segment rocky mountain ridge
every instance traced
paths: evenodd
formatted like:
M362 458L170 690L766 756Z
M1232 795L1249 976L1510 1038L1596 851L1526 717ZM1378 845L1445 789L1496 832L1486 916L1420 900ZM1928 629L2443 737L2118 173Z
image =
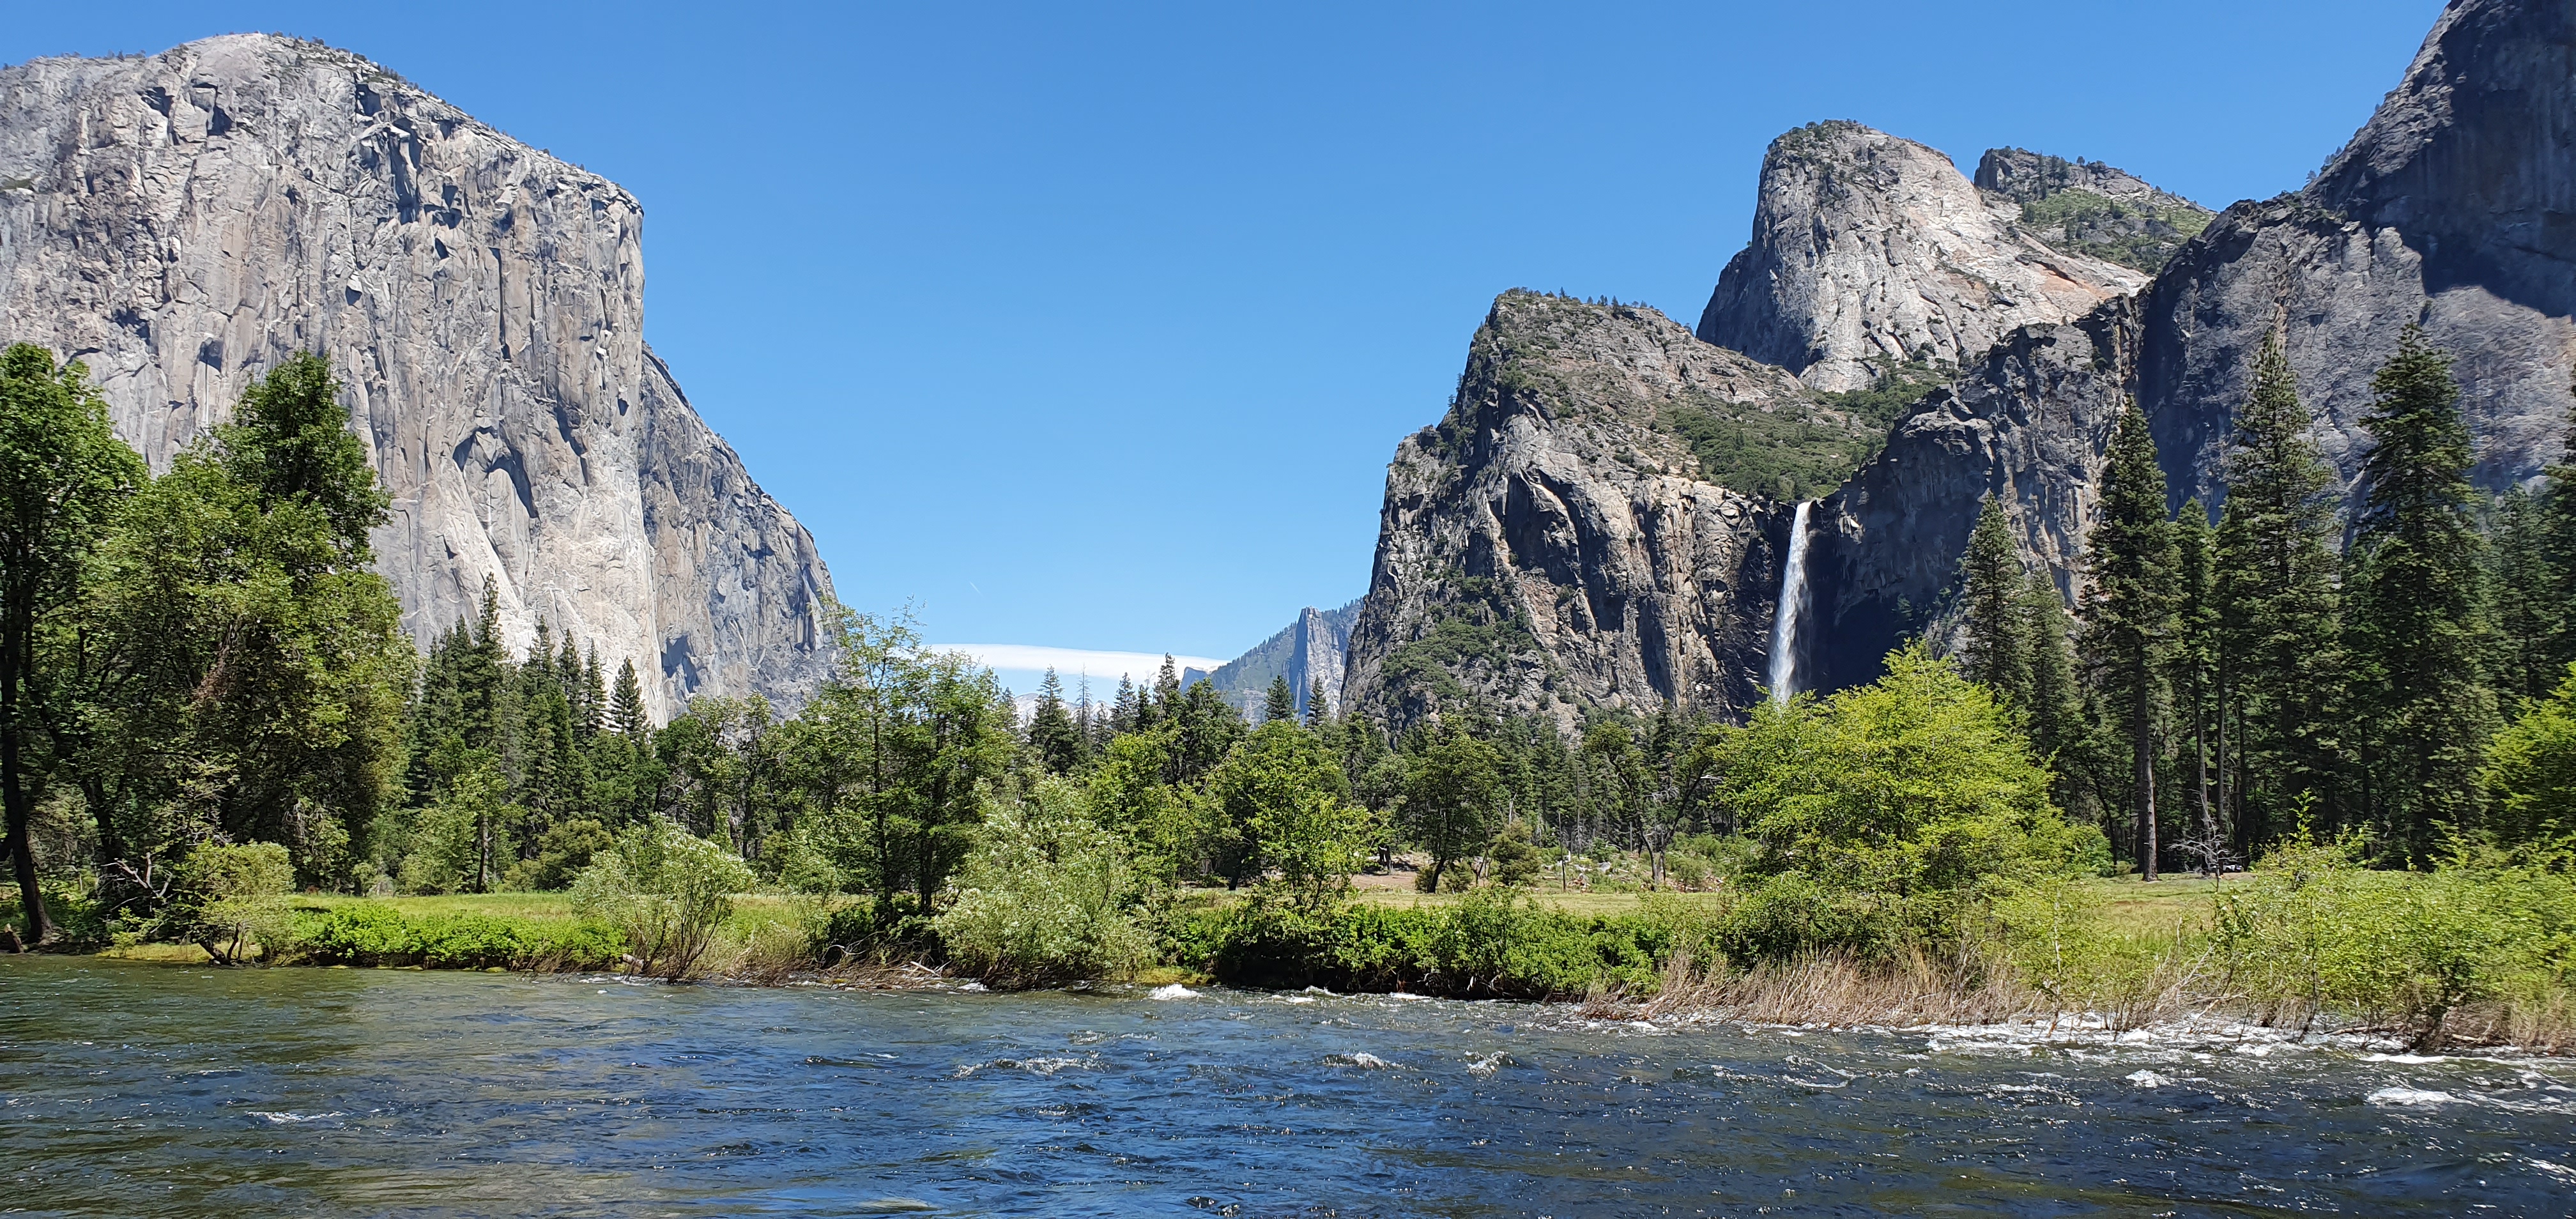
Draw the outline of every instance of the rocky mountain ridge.
M475 609L487 576L499 589L505 636L524 647L541 618L614 666L632 658L658 716L699 694L762 694L793 705L824 671L821 613L832 586L809 533L749 478L738 455L707 427L642 336L642 207L614 183L517 142L364 58L319 44L266 35L229 35L143 57L42 59L0 69L0 332L87 361L122 435L157 468L229 412L242 389L287 353L323 351L344 381L353 428L371 442L394 513L373 541L414 637L423 640Z
M1284 677L1294 695L1298 715L1307 715L1314 681L1322 681L1328 714L1340 714L1349 637L1361 604L1355 600L1333 609L1303 608L1295 621L1236 658L1211 671L1185 670L1180 677L1185 685L1206 677L1226 700L1256 719L1264 708L1272 680Z
M1764 157L1751 242L1725 268L1696 329L1700 339L1794 371L1813 387L1829 391L1865 390L1895 369L1920 364L1952 368L1975 358L2023 325L2062 323L2146 284L2144 273L2084 254L2053 248L2023 222L2018 202L1988 197L1939 151L1847 120L1805 126L1775 139Z
M1352 633L1345 703L1374 718L1405 724L1442 711L1499 710L1542 716L1569 730L1591 708L1648 710L1672 699L1725 714L1754 701L1771 617L1768 600L1738 594L1775 585L1789 518L1786 504L1717 483L1676 418L1778 420L1845 437L1861 431L1786 371L1701 342L1656 310L1518 291L1500 296L1475 337L1455 401L1442 423L1403 440L1391 467L1371 585Z
M1819 124L1782 137L1766 158L1752 244L1725 269L1691 350L1658 349L1668 365L1727 365L1751 384L1789 372L1826 391L1887 382L1900 361L1951 362L1943 383L1903 411L1874 452L1812 512L1800 684L1837 688L1874 678L1886 649L1940 623L1981 500L1999 496L2029 561L2073 597L2111 426L2132 401L2150 417L2174 501L2221 505L2224 446L2263 336L2281 329L2321 446L2357 496L2371 374L2414 320L2454 354L2483 488L2531 482L2562 445L2576 340L2576 6L2553 0L2452 0L2396 90L2306 189L2199 220L2148 184L2108 167L2000 149L1980 161L1983 194L1936 152L1850 123ZM1439 427L1403 441L1391 467L1375 572L1352 645L1350 701L1402 721L1456 706L1547 715L1568 726L1593 709L1642 709L1670 699L1723 715L1744 707L1765 661L1792 497L1755 491L1732 501L1673 484L1671 428L1653 428L1665 390L1640 379L1594 381L1583 410L1633 422L1612 444L1563 424L1542 397L1512 392L1487 347L1509 326L1508 295L1478 334L1459 400ZM2050 249L2051 241L2118 245L2163 259L2154 278ZM1637 608L1618 631L1574 630L1550 605ZM2001 290L2005 271L2054 283L2057 293ZM1577 349L1578 366L1617 366L1615 354ZM2136 221L2136 208L2162 215L2170 234Z

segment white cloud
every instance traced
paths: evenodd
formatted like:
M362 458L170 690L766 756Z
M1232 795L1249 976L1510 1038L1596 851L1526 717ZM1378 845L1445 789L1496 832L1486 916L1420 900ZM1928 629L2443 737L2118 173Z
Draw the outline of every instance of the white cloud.
M1034 673L1052 667L1069 687L1079 677L1088 676L1096 682L1114 683L1122 674L1140 685L1152 682L1159 673L1164 654L1077 649L1018 644L932 644L933 650L964 653L978 664L1006 673ZM1176 670L1190 668L1213 670L1225 662L1219 658L1173 655Z

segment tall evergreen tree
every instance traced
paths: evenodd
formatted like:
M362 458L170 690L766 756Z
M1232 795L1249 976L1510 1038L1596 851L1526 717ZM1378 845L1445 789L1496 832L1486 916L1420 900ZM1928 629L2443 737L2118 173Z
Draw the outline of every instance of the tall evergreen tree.
M2098 814L2101 799L2080 781L2081 769L2067 765L2086 737L2087 728L2073 649L2072 629L2063 596L2045 571L2032 573L2025 584L2020 609L2029 644L2030 692L2024 715L2036 754L2049 764L2056 777L2055 795L2062 807L2079 815Z
M2230 820L2237 850L2249 856L2280 830L2272 811L2311 803L2333 819L2343 742L2338 604L2337 512L2333 477L2308 434L2310 424L2278 332L2268 338L2256 362L2252 391L2238 418L2225 463L2227 490L2212 556L2217 648L2213 685L2217 712L2211 730L2216 761L2215 792L2220 815Z
M2493 664L2494 682L2499 698L2506 700L2546 698L2565 675L2565 665L2556 660L2565 595L2546 538L2546 489L2538 498L2516 486L2496 504L2488 532L2497 639Z
M1960 658L1963 675L1988 687L2008 706L2025 710L2031 696L2031 663L2023 566L1999 499L1990 494L1982 505L1962 561L1965 639Z
M1079 763L1082 757L1082 737L1064 702L1061 682L1055 669L1049 667L1043 675L1028 729L1028 743L1037 760L1050 774L1067 774Z
M2540 588L2508 590L2516 595L2530 597L2544 608L2550 639L2546 660L2562 671L2576 660L2576 408L2571 408L2561 462L2546 469L2548 480L2537 500L2535 529L2545 582Z
M2177 552L2176 633L2169 661L2181 753L2175 760L2178 782L2168 785L2167 790L2189 789L2195 840L2213 847L2220 839L2212 802L2211 781L2219 618L2215 582L2215 531L2207 512L2196 498L2187 502L2173 524Z
M2130 778L2127 800L2134 827L2134 848L2143 879L2157 879L2159 838L2154 774L2167 703L2166 660L2175 632L2174 591L2179 560L2167 511L2165 483L2145 416L2132 402L2120 417L2109 451L2099 493L2099 515L2088 540L2086 593L2081 608L2085 637L2084 653L2109 728L2129 762Z
M622 660L610 700L608 723L612 730L631 742L641 742L651 729L640 682L631 659Z
M1319 730L1329 725L1332 719L1330 704L1323 679L1319 676L1311 679L1306 699L1305 720L1307 728Z
M1275 676L1266 693L1263 723L1277 722L1294 723L1297 719L1294 692L1284 675Z
M2374 406L2363 422L2376 442L2363 467L2369 491L2355 544L2358 562L2348 619L2363 730L2366 799L2370 818L2394 855L2410 863L2429 860L2438 826L2468 824L2476 810L2475 772L2498 717L2484 670L2487 612L2481 542L2472 511L2472 440L2459 411L2449 356L2429 345L2419 325L2402 333L2398 350L2373 378Z

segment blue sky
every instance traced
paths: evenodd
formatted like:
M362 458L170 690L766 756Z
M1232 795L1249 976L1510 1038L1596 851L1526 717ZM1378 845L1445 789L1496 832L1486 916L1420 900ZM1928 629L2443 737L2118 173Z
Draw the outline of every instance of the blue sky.
M1261 640L1305 605L1333 606L1366 591L1385 463L1398 438L1437 419L1492 295L1514 285L1646 301L1689 323L1747 232L1762 149L1783 129L1846 117L1938 146L1968 167L1985 147L2008 144L2107 161L2213 206L2295 188L2368 117L2440 11L2440 0L1852 3L887 6L158 4L19 6L0 28L0 58L157 50L212 33L265 29L319 38L363 53L518 138L618 180L646 205L647 337L762 483L815 532L844 601L867 610L913 603L933 639L1227 657Z

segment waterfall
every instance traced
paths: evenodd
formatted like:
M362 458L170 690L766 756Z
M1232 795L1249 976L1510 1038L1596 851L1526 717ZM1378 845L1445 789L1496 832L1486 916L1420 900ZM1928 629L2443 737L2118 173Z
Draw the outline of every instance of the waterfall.
M1785 704L1795 692L1797 627L1805 602L1808 522L1812 502L1802 501L1795 506L1779 598L1775 611L1774 626L1768 666L1768 685L1775 703Z

